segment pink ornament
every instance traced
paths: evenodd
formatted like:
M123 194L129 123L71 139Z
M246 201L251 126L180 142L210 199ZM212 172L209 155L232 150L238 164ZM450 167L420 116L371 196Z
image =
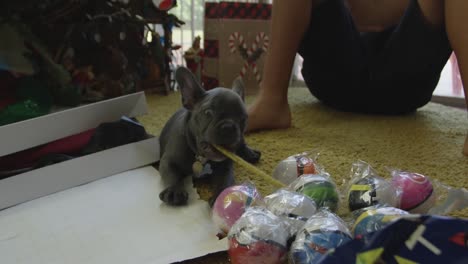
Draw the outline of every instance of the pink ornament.
M432 184L430 180L425 176L417 173L405 172L394 172L392 182L395 188L401 192L400 203L400 208L409 212L422 214L427 213L431 209L435 202L435 198L434 189Z
M212 218L215 224L219 227L220 231L217 236L221 238L226 236L229 231L234 224L242 215L248 207L262 203L262 198L255 187L248 185L238 185L229 187L219 194L213 206L212 214Z

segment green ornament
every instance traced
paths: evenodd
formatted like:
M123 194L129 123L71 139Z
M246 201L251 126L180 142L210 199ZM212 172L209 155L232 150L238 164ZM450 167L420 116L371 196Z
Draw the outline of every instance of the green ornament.
M24 77L19 80L16 92L16 96L20 101L7 107L0 112L0 125L5 125L37 117L48 114L52 106L52 97L49 90L47 89L45 84L35 77Z
M48 113L50 108L39 104L35 101L31 99L28 99L9 106L0 112L0 126L17 122L44 115Z
M337 210L339 198L338 193L334 184L327 180L320 180L318 179L313 181L308 182L303 185L298 189L296 191L305 195L315 201L318 207L328 207L330 210L335 212Z

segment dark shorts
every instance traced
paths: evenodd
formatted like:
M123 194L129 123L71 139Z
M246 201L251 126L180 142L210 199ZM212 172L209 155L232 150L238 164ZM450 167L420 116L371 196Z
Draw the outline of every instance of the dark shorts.
M299 52L304 59L302 74L312 94L325 104L343 111L384 114L400 114L412 112L429 102L440 77L441 72L451 53L451 48L444 27L437 28L428 24L421 12L418 2L413 0L407 9L399 25L382 32L374 33L361 33L357 31L350 13L343 0L325 0L313 10L310 27L303 40Z

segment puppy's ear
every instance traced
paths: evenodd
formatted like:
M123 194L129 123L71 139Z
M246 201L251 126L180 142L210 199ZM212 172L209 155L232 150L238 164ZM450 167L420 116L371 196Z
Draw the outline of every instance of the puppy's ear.
M198 82L193 74L187 68L183 67L178 67L175 73L175 78L179 87L181 91L182 98L182 102L183 106L189 110L192 110L195 104L201 100L205 94L205 91Z
M244 87L245 87L242 77L238 76L234 81L232 86L232 90L238 94L242 99L243 102L244 100L245 95L244 91Z

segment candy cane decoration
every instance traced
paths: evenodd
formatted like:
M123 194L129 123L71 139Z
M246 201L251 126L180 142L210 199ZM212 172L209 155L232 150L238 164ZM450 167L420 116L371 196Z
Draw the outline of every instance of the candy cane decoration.
M244 38L239 32L235 32L229 36L229 45L231 53L235 53L237 49L238 46L236 45L238 42L238 45L243 47L246 48L246 44L244 42Z
M243 57L244 63L240 71L239 76L243 77L246 75L248 68L251 68L254 75L259 84L261 80L261 75L257 66L256 61L259 58L253 59L252 58L253 53L258 51L260 45L261 52L266 52L268 48L269 44L269 37L263 32L261 32L256 35L254 42L248 50L243 36L239 32L235 32L229 36L229 43L230 52L235 53L241 46L247 53L247 58Z
M267 51L269 44L269 37L263 32L259 32L261 33L258 33L255 39L255 43L253 45L253 50L256 50L259 43L262 43L262 49L265 53Z

